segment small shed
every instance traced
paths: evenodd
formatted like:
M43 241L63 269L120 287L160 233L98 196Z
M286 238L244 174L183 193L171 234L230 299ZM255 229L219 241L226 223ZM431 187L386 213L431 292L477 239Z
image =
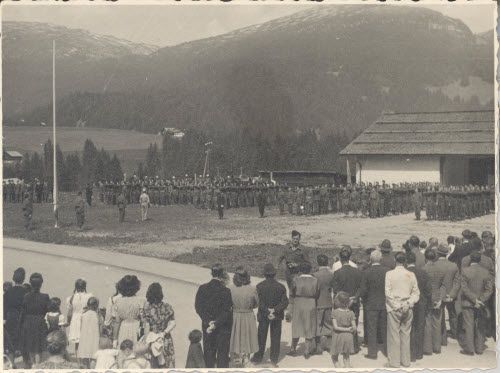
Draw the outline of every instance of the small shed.
M354 162L356 170L356 182L383 182L389 183L412 182L429 182L447 185L462 185L466 184L487 185L493 184L495 179L495 118L493 110L483 111L425 112L417 113L385 113L374 123L340 153Z
M17 151L11 150L4 150L3 153L3 163L6 164L11 164L21 162L23 158L23 155Z

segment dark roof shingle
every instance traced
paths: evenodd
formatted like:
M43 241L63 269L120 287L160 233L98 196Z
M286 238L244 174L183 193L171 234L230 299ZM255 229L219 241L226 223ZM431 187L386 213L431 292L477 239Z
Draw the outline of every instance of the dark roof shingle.
M340 155L398 154L427 155L494 155L494 146L495 142L494 135L495 122L494 111L435 112L429 113L385 113L373 124L343 150Z

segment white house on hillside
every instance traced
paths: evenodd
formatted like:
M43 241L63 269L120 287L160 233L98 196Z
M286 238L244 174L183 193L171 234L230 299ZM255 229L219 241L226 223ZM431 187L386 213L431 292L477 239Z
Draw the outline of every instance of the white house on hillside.
M432 112L414 113L385 113L374 123L340 153L354 162L356 169L356 183L385 182L389 184L404 182L429 182L447 185L462 185L466 184L489 185L494 184L495 176L495 116L493 111Z

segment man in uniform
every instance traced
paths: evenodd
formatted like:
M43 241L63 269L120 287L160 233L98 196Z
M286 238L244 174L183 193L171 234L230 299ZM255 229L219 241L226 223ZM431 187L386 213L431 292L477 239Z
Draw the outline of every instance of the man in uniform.
M117 198L117 204L119 211L119 223L123 223L125 218L125 212L127 205L125 197L122 189L122 191Z
M88 183L85 190L87 204L90 206L92 205L92 195L93 191L92 188L92 184L90 183Z
M377 190L376 187L371 187L371 189L369 195L369 207L370 209L369 214L370 218L376 218L377 216L377 211L379 195Z
M281 186L279 187L278 196L278 203L280 214L280 215L284 215L285 211L286 193L285 188Z
M224 193L221 189L217 189L216 192L216 202L218 213L219 219L222 220L224 215L224 208L225 198Z
M264 216L265 208L267 200L267 196L264 188L259 188L258 192L256 197L259 211L260 217L261 218L265 217Z
M33 205L30 194L26 193L22 207L22 209L24 220L24 226L26 230L27 230L31 229L31 225L33 210Z
M298 275L300 264L305 263L310 263L309 254L309 250L300 245L301 235L298 231L293 230L291 234L292 238L291 243L287 244L281 254L278 261L278 268L284 260L286 266L285 269L285 277L288 288L290 294L293 279ZM290 296L290 311L293 312L293 304L294 298ZM290 321L291 317L291 313L287 313L287 321Z
M85 220L85 202L82 197L82 193L80 190L74 204L75 208L77 224L77 225L80 231L81 229L82 231Z
M420 220L421 214L422 205L423 201L423 197L417 186L413 195L413 205L415 213L416 219L416 220Z
M140 196L139 201L141 209L141 220L145 222L148 218L148 212L150 201L148 194L146 192L146 188L143 188L143 192Z

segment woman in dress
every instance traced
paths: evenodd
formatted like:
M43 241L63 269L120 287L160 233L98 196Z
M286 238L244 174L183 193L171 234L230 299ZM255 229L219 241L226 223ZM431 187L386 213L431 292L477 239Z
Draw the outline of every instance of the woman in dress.
M115 286L116 291L114 295L109 298L106 307L106 311L103 328L103 334L104 334L110 338L112 338L113 332L112 333L113 321L112 312L113 306L116 301L116 299L120 298L121 296L119 289L119 284L121 283L117 282Z
M95 353L99 350L99 343L100 331L102 324L98 313L99 309L99 303L98 298L92 297L88 299L87 307L82 316L81 325L81 329L79 351L78 357L81 359L85 368L89 369L93 361Z
M292 344L291 349L288 355L293 356L297 356L296 348L300 338L305 338L305 344L306 348L304 356L307 360L313 352L314 345L313 340L316 334L317 320L316 302L319 295L318 279L310 274L312 268L309 263L302 263L300 266L300 275L293 280L291 290L291 297L295 298L294 309L292 317Z
M174 309L167 303L163 302L163 293L160 283L152 283L148 288L146 296L147 300L141 313L141 317L144 329L144 335L147 341L153 343L152 350L158 351L152 354L151 365L152 368L175 368L175 357L173 340L170 332L176 327L176 322L174 316ZM157 345L155 345L158 341L163 343L163 349Z
M112 308L113 340L113 346L117 347L125 340L131 340L134 344L138 341L140 334L140 318L141 310L144 304L144 299L139 297L136 295L140 288L140 282L135 275L125 275L120 281L118 286L121 296L115 300Z
M28 291L23 285L25 278L25 271L23 268L17 268L14 272L13 278L14 286L7 291L4 295L4 316L5 320L4 333L4 348L10 360L14 363L15 353L19 348L19 327L20 317L23 305L24 296Z
M33 273L30 277L30 282L32 291L24 296L21 318L21 323L20 344L23 355L29 355L30 360L27 365L29 368L33 364L40 364L41 353L46 349L46 339L48 331L44 316L47 312L50 299L48 294L44 294L40 292L43 282L43 278L41 274L37 273Z
M247 271L242 266L238 266L233 277L233 284L230 288L233 305L233 320L230 345L230 353L235 354L240 357L242 366L245 367L249 360L251 354L255 353L259 350L257 333L256 320L253 310L258 307L258 296L255 287L250 285L250 277Z
M69 329L68 336L69 342L74 343L75 345L75 353L78 357L78 352L81 329L81 320L84 309L87 305L89 299L93 296L92 293L87 293L86 288L86 281L82 279L78 279L75 283L73 295L67 298L68 314Z
M41 363L37 364L35 368L40 369L48 370L61 369L80 369L83 367L81 365L75 362L71 362L66 359L66 352L67 340L65 332L61 330L58 330L51 333L47 336L46 341L47 349L50 355L48 359Z

